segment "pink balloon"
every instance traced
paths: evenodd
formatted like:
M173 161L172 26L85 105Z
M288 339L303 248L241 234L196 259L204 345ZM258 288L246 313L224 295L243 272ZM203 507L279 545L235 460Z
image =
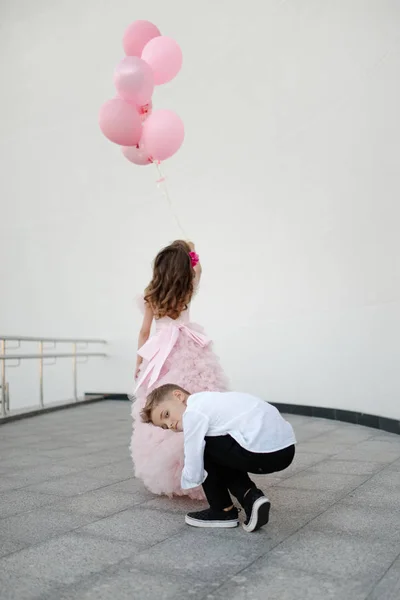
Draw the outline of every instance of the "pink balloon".
M142 134L142 127L140 118L136 109L121 99L115 98L108 101L101 107L99 115L99 122L100 128L104 135L111 141L119 145L126 146L132 146L138 144Z
M154 160L161 161L166 160L178 151L182 144L184 139L184 126L182 121L178 115L172 111L168 110L159 110L152 113L148 118L143 125L143 131L141 140L141 144L148 156Z
M179 46L175 40L164 36L160 36L149 41L144 48L142 54L142 59L152 67L154 75L154 81L156 85L160 85L169 82L177 75L181 68L182 64L182 52Z
M126 101L141 106L149 103L154 89L154 77L151 67L144 61L137 57L128 56L120 61L115 70L114 75L114 80L119 96Z
M123 39L123 46L126 56L136 56L140 57L144 47L150 40L161 35L161 33L155 25L148 21L142 20L134 21L126 30Z
M152 161L144 150L141 146L137 145L138 146L127 147L123 147L122 151L124 155L131 163L142 166L147 165L152 163Z

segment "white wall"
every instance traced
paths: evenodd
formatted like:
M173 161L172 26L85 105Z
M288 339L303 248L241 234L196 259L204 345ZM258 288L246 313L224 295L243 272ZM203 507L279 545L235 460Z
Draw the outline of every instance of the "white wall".
M399 202L400 6L398 0L249 0L204 0L196 5L185 0L154 1L145 5L126 0L2 0L0 7L1 104L0 285L0 333L106 337L110 342L110 361L86 368L81 386L123 392L130 391L139 316L133 300L149 278L151 259L160 246L180 235L156 184L154 170L132 167L98 131L97 116L100 104L113 95L112 70L122 54L120 41L125 27L136 18L147 18L182 44L185 67L177 79L156 91L155 106L175 109L183 118L187 129L186 145L165 166L171 196L190 236L197 242L204 265L204 283L192 311L213 338L234 386L263 395L273 401L328 406L400 418ZM31 380L13 372L14 403L36 402ZM53 373L52 398L65 393L65 380Z

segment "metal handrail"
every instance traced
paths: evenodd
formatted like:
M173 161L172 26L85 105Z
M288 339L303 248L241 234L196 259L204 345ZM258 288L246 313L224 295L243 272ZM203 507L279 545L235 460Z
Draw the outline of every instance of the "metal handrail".
M83 362L77 360L78 358L107 357L107 354L103 352L82 352L78 351L78 345L83 345L94 344L103 345L107 344L106 340L102 340L93 338L64 338L0 335L0 383L1 417L5 417L9 409L9 395L8 386L6 380L6 363L9 361L17 361L17 364L8 366L18 367L22 360L37 359L39 363L40 408L44 409L44 388L43 383L44 367L53 364L60 358L73 358L73 372L74 400L78 403L77 378L77 365ZM7 353L7 349L14 350L20 347L21 342L36 342L39 346L39 353L12 354ZM52 343L55 348L57 343L72 344L72 352L68 352L48 353L44 347L44 343ZM17 346L10 347L5 343L9 341L16 342ZM45 363L45 359L54 359L54 363Z
M79 352L75 353L61 353L51 354L47 353L39 354L20 354L12 355L8 354L6 355L0 354L0 360L17 360L49 358L88 357L105 357L108 355L106 353L94 352Z
M24 336L20 336L0 335L0 340L9 341L32 342L37 342L41 341L47 343L45 342L68 343L82 343L103 344L107 344L107 341L105 340L93 338L94 339L86 338L70 338L40 337Z

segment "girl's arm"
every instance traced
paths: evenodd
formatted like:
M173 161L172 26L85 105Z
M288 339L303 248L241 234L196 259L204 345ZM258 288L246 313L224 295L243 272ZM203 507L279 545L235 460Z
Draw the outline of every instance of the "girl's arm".
M139 333L138 342L138 349L140 349L147 341L150 335L152 322L153 318L153 312L150 305L146 301L145 306L145 310L142 325ZM137 358L135 372L135 379L137 378L143 358L137 354Z
M194 268L195 274L195 287L197 288L199 284L202 272L202 269L200 260Z

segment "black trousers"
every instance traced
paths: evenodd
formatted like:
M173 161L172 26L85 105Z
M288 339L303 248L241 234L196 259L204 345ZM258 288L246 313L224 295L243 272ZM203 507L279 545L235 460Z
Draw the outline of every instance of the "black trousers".
M228 507L232 504L230 493L242 504L244 496L249 489L257 487L250 478L248 473L261 474L266 474L284 470L292 463L295 453L295 446L292 445L282 450L270 453L253 453L243 448L229 435L205 438L204 465L208 475L202 486L210 506L218 511Z

